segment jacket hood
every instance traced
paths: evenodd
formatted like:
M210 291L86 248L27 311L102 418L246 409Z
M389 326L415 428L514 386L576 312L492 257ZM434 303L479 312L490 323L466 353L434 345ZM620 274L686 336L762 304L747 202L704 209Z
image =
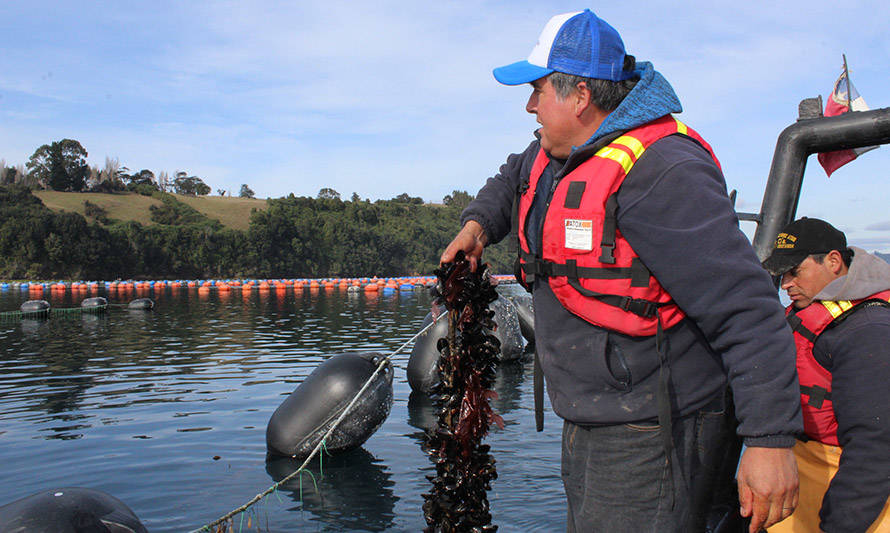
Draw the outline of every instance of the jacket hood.
M815 300L825 300L829 301L862 299L881 291L890 289L890 264L876 256L858 247L850 247L854 252L854 256L847 274L834 280L825 287L815 296Z
M638 62L636 73L640 78L636 85L615 110L611 112L591 137L585 142L585 146L593 143L605 136L613 133L626 131L645 124L670 113L678 113L682 111L682 107L678 98L669 82L658 72L654 68L650 62Z

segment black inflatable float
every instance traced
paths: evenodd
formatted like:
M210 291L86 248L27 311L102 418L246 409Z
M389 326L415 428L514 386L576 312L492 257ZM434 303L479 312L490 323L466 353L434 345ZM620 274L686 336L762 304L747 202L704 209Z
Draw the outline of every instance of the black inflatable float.
M412 390L424 393L429 393L434 385L439 381L437 364L440 358L440 353L437 347L438 340L447 336L448 332L448 321L447 316L441 316L439 320L429 329L416 339L408 363L406 372L409 384ZM421 330L426 327L433 321L432 314L428 313L421 325Z
M521 333L528 343L534 343L535 339L534 322L534 309L531 296L527 295L520 295L512 298L516 311Z
M128 305L128 309L141 310L150 310L154 308L154 303L151 299L147 298L140 298L131 301Z
M440 356L437 346L438 340L448 335L448 321L446 316L441 316L436 324L415 340L406 371L411 390L428 394L438 381L438 363ZM494 320L497 326L493 334L501 344L499 358L501 362L521 359L524 352L519 320L516 307L508 298L500 297L488 306L495 312ZM432 320L432 316L429 312L420 327L426 327Z
M42 491L0 507L0 533L147 533L146 529L131 509L118 499L98 490L73 487Z
M305 457L310 454L343 411L374 373L384 356L378 353L344 353L335 355L320 365L301 383L275 411L269 421L266 432L267 450L273 455ZM389 413L393 402L393 367L388 361L331 435L325 445L327 452L335 453L360 446L382 425Z
M524 347L516 307L511 300L502 296L489 305L489 308L495 312L494 321L497 326L493 334L500 341L501 347L499 358L500 362L516 360L522 357Z
M86 309L90 309L101 310L107 307L108 303L105 297L93 297L85 299L81 302L81 308Z
M22 303L20 307L20 311L24 313L33 313L48 312L50 308L50 304L45 300L29 300Z

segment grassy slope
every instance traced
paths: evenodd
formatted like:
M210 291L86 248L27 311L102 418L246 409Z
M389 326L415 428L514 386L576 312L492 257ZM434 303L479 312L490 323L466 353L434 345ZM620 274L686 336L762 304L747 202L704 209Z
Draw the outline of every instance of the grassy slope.
M33 191L34 195L38 197L47 207L55 211L63 211L74 212L84 215L84 201L87 200L107 210L109 218L125 221L133 220L145 225L151 224L149 206L154 204L159 206L163 203L153 198L132 193L111 194L97 193L80 193L49 191Z
M261 210L267 209L267 201L263 199L256 199L235 197L203 196L198 197L175 194L176 199L192 207L210 218L218 220L225 226L239 230L248 230L251 210L255 208Z
M151 225L149 205L163 205L159 200L134 193L106 194L98 193L82 193L47 191L34 191L35 196L39 197L48 208L58 211L66 211L84 214L84 201L87 200L107 210L109 218L125 221L132 220L145 225ZM265 209L267 205L266 200L241 198L217 197L197 197L174 195L177 199L191 206L210 218L218 220L224 225L233 229L244 230L248 229L250 213L253 208Z

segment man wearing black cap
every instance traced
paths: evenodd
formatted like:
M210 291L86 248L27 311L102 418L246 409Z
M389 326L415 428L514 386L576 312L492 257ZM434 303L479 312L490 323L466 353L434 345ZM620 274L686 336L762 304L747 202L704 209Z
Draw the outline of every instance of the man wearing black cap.
M816 531L839 532L890 531L890 509L887 505L890 489L890 344L890 265L859 248L847 247L846 235L823 220L804 217L786 226L778 235L774 249L763 265L772 275L781 277L781 286L790 297L787 319L796 336L797 360L806 440L796 442L794 450L800 473L800 501L797 509L789 519L771 528L770 532Z
M797 470L791 449L802 426L792 338L774 287L739 227L717 159L705 140L673 115L682 109L671 85L649 64L626 54L619 32L589 10L555 16L547 23L528 59L493 70L496 80L507 85L531 84L532 91L526 107L540 125L534 141L520 154L513 154L461 215L463 228L442 254L442 262L452 261L459 249L478 263L485 245L499 241L514 230L519 244L518 277L534 293L536 352L554 411L563 419L562 476L566 492L568 531L646 532L701 531L731 427L724 398L730 385L739 423L736 431L747 445L737 472L742 515L752 516L751 533L789 516L797 503Z

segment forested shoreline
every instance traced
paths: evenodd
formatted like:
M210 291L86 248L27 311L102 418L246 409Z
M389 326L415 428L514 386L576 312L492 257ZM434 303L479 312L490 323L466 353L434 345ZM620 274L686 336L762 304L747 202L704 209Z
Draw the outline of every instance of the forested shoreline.
M0 279L98 279L308 278L315 277L396 276L431 273L438 263L438 257L459 228L459 213L473 197L459 190L448 197L446 205L424 204L421 199L402 195L391 200L340 200L337 196L320 194L318 198L290 196L268 200L268 209L252 211L248 231L233 230L207 217L164 191L146 190L141 192L159 199L163 205L151 208L152 225L111 219L89 200L90 193L83 193L87 215L49 210L26 186L0 186ZM497 273L511 273L515 250L509 242L488 248L485 258Z

